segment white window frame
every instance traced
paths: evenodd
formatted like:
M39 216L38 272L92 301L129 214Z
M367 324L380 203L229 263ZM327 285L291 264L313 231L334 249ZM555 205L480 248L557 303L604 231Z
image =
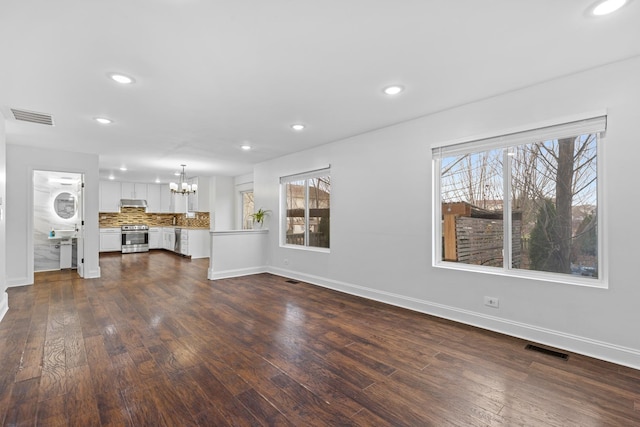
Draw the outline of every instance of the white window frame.
M309 212L309 191L308 180L305 186L305 245L300 245L288 244L286 241L287 219L287 202L284 188L285 184L297 181L312 179L331 175L330 167L310 171L281 177L280 178L280 245L281 247L311 251L329 253L331 248L316 247L308 245L309 239L309 228L308 224ZM331 204L331 196L330 198L330 206Z
M603 166L607 113L603 110L540 123L528 127L510 129L502 132L431 145L432 161L432 193L433 197L432 212L432 266L439 268L466 271L583 286L601 288L608 288L607 236L604 230L606 222L604 213L605 195L603 188L604 177ZM510 147L530 143L590 133L597 135L596 162L597 173L598 257L598 278L585 278L568 274L518 269L512 267L511 238L511 200L507 195L511 194L511 180L509 179L511 166L510 156L504 164L504 211L503 220L504 234L504 261L502 267L490 267L447 261L443 260L442 243L441 160L446 156Z

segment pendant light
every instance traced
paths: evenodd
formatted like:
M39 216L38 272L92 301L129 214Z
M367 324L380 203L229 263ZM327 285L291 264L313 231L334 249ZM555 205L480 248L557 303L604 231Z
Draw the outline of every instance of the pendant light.
M172 182L169 184L171 192L175 194L181 194L183 195L196 193L197 189L197 184L189 184L187 181L185 169L186 165L181 163L182 171L180 174L180 179L179 183Z

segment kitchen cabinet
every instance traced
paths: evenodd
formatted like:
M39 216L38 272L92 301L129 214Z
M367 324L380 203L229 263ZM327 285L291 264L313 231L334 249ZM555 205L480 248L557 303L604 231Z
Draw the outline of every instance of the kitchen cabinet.
M100 228L100 252L121 251L121 228Z
M192 258L205 258L209 257L209 246L208 241L209 229L190 229L177 227L181 229L180 236L179 254L186 256L190 256Z
M174 213L181 213L183 214L187 212L187 200L188 196L186 195L179 194L176 194L172 195L172 203L171 212Z
M210 179L207 177L194 177L188 180L189 184L197 184L197 189L196 193L187 195L187 210L190 212L209 212L209 190L210 186L209 183Z
M162 242L161 241L162 233L162 229L158 227L150 227L148 237L149 235L149 249L159 249L163 248Z
M162 227L162 248L166 250L174 251L175 247L175 231L173 227Z
M181 240L179 249L179 253L183 255L187 256L190 254L189 249L189 237L188 230L186 229L182 229L180 236Z
M116 213L120 211L121 187L121 183L112 181L100 181L99 186L99 212L109 212Z
M197 177L189 179L188 180L189 185L196 185L198 189L195 193L191 193L187 195L187 210L190 212L194 212L198 211L198 198L201 190L199 187L199 181Z
M135 183L121 182L121 198L126 199L138 199L145 200L147 199L148 191L147 184L139 183Z
M162 209L162 197L161 199L162 185L160 184L147 184L147 213L159 213L163 212Z
M160 184L160 213L174 213L173 206L173 195L170 190L169 186L165 184Z

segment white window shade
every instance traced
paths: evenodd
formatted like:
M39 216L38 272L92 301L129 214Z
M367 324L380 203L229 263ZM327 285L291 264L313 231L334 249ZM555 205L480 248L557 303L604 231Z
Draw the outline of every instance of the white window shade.
M330 174L330 167L325 168L302 173L290 175L281 177L280 182L281 184L298 181L326 176Z
M585 118L562 124L545 126L529 130L519 131L503 134L499 136L466 140L459 141L432 147L433 158L438 159L450 156L462 155L467 153L483 151L531 143L563 138L587 134L601 133L606 130L607 119L606 115L599 115L591 117Z

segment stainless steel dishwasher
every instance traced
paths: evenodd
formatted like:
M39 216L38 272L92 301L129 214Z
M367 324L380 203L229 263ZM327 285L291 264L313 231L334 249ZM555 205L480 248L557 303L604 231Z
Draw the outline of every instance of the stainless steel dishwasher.
M174 252L175 252L179 254L181 253L181 236L182 232L181 228L175 228L175 237Z

